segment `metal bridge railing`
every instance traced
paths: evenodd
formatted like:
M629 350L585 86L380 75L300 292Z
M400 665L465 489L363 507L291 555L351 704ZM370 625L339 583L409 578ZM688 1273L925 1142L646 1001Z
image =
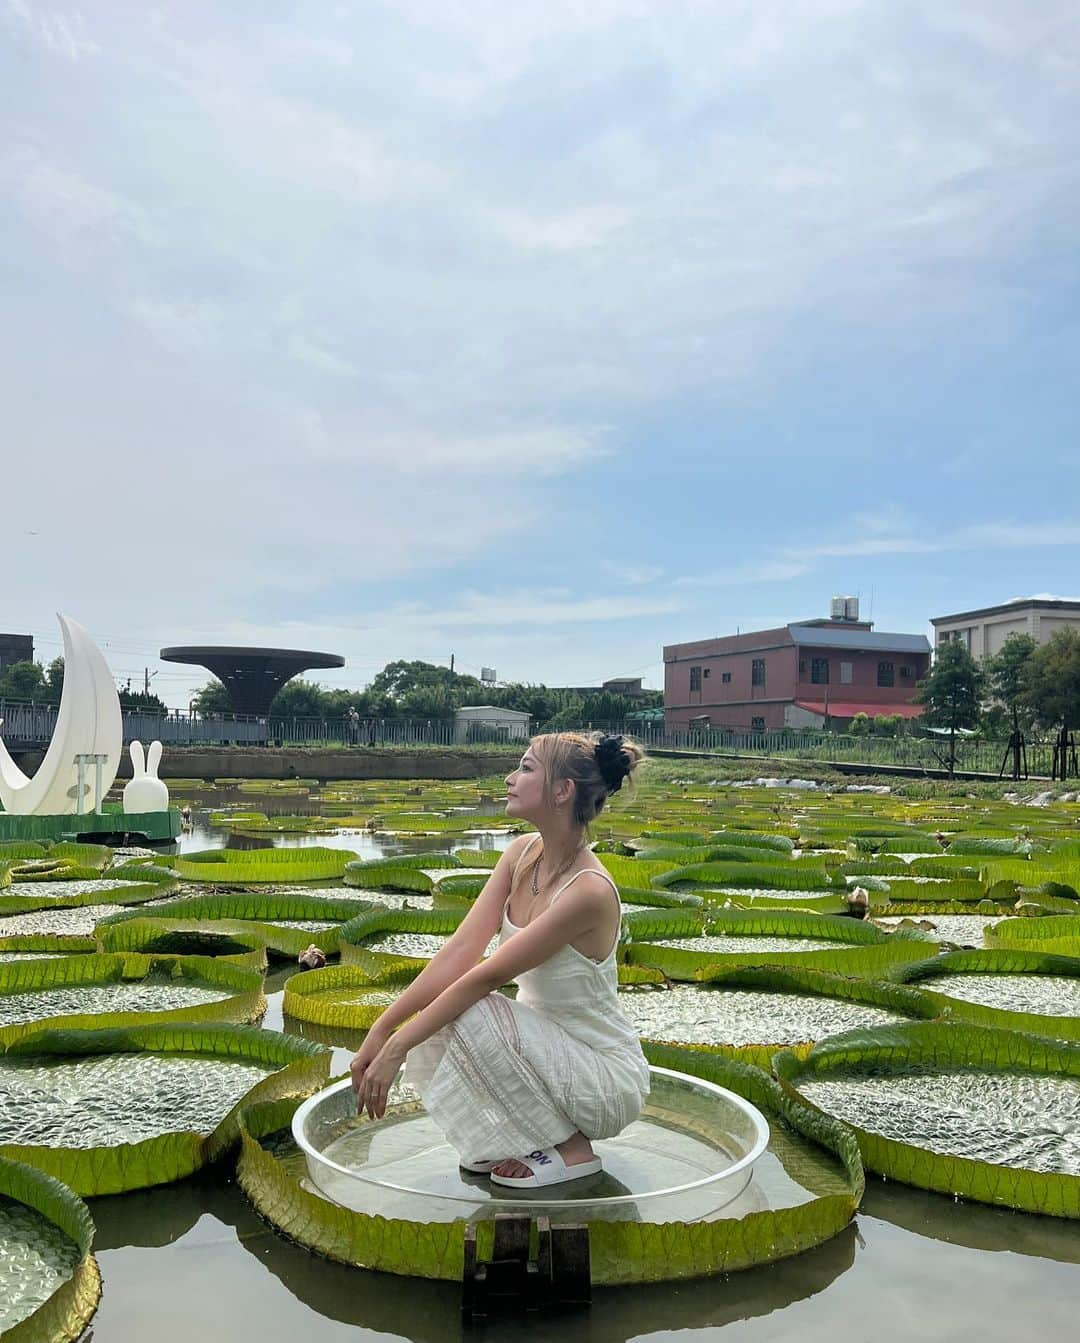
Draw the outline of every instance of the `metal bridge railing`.
M390 747L501 744L514 751L524 744L521 728L496 721L455 724L454 719L343 718L260 718L238 715L159 714L140 710L123 710L124 742L159 740L167 747L242 745ZM668 727L661 723L585 723L581 730L621 731L638 739L646 748L714 752L721 754L941 770L948 765L948 739L919 733L885 737L790 729L765 730L742 728ZM56 706L0 701L0 733L10 750L44 748L51 739L58 711ZM1005 741L963 737L956 740L956 770L997 775L1009 749ZM1054 741L1033 739L1026 742L1028 770L1034 776L1050 776ZM555 725L534 724L530 731L547 731Z

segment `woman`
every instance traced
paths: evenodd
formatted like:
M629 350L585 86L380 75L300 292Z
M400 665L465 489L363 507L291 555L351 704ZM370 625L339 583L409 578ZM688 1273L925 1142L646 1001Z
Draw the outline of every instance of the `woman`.
M457 931L422 972L378 1020L350 1065L359 1105L377 1119L385 1112L387 1092L407 1057L406 1077L457 1151L463 1168L511 1188L548 1186L594 1174L602 1168L590 1140L615 1136L638 1117L651 1082L637 1036L618 1004L616 958L620 927L620 902L615 884L588 847L588 826L643 758L639 746L622 738L560 733L536 736L507 780L507 815L534 823L539 833L513 839ZM512 981L519 985L516 1001L496 991ZM480 959L496 932L501 942L491 957Z

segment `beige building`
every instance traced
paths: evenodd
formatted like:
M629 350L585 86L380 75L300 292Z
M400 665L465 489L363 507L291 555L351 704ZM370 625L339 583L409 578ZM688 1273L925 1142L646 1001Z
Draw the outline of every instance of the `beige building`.
M995 656L1011 634L1028 634L1039 644L1045 643L1054 633L1063 628L1072 628L1080 632L1080 601L1029 598L989 607L930 619L935 631L935 643L939 645L953 639L959 640L977 660Z

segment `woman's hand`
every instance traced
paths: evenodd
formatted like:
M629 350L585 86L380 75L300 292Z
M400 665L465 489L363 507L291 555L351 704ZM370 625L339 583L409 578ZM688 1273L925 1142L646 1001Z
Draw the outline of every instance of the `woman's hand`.
M351 1060L350 1067L352 1086L359 1102L361 1098L361 1090L365 1074L389 1038L385 1032L379 1030L376 1023L368 1032L360 1049Z
M389 1091L405 1059L391 1036L382 1046L371 1060L358 1069L364 1049L354 1059L352 1067L353 1088L357 1095L358 1110L361 1114L366 1109L371 1119L380 1119L384 1115Z

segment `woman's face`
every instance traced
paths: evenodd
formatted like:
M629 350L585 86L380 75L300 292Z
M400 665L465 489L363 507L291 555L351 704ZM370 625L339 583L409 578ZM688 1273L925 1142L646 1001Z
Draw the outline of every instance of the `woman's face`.
M543 764L531 747L524 754L517 768L506 776L507 793L506 814L532 820L548 808L545 795L546 775Z

